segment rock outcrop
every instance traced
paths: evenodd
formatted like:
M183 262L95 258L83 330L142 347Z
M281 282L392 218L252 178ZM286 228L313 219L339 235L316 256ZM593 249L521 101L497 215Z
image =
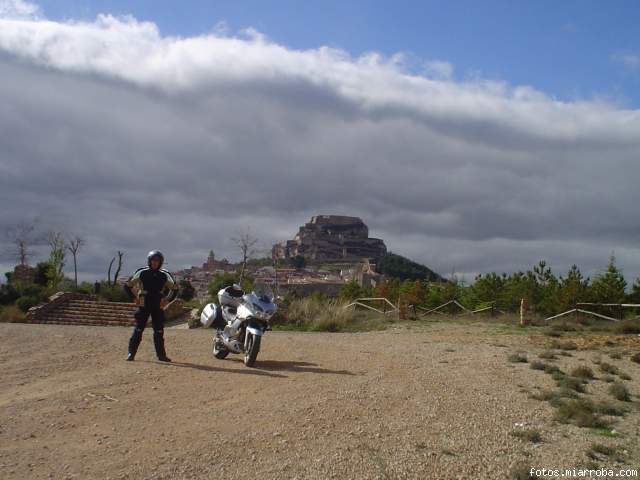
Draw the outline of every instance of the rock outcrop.
M281 242L273 246L273 253L277 258L286 259L301 256L310 261L359 261L363 259L370 259L375 261L386 253L387 249L382 239L369 238L368 228L360 218L347 216L325 215L313 216L310 221L300 228L294 239Z

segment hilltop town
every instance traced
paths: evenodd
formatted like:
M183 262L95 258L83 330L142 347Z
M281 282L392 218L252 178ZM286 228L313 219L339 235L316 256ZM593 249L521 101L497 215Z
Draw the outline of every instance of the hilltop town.
M382 279L382 275L376 271L376 262L388 252L383 240L369 237L369 228L359 217L332 215L321 215L311 217L310 221L301 226L293 239L276 243L271 250L271 260L249 264L249 272L253 278L258 279L277 288L279 295L294 291L301 295L318 292L331 296L335 296L345 284L355 280L360 286L375 287ZM236 271L240 265L229 262L226 258L217 260L212 249L207 259L201 266L194 266L173 272L176 279L189 281L195 290L197 298L207 298L209 282L216 276Z

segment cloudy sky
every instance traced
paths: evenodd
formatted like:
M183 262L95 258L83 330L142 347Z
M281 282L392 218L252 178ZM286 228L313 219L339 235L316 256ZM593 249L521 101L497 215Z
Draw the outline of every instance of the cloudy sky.
M291 2L274 2L268 9L253 2L222 2L213 9L210 2L158 2L43 2L38 5L20 0L0 1L0 229L6 230L21 221L37 218L41 230L55 229L83 235L88 241L79 263L83 278L103 277L115 250L126 251L128 271L139 265L150 247L164 250L171 269L201 262L212 247L218 256L238 257L229 237L249 226L266 250L275 240L288 239L313 214L359 215L390 250L420 261L445 275L454 270L470 281L476 272L524 270L543 257L560 273L575 262L590 276L605 266L612 251L630 280L640 275L640 223L637 212L640 169L640 32L628 19L638 18L640 8L631 2L617 2L613 9L599 2L567 2L560 13L540 3L536 12L516 12L509 2L487 2L488 13L473 16L472 2L447 2L447 13L438 2L394 3L352 2L345 13L337 2L312 2L297 11ZM489 37L475 34L497 24ZM8 271L11 262L5 257L0 267ZM350 29L344 18L357 18Z

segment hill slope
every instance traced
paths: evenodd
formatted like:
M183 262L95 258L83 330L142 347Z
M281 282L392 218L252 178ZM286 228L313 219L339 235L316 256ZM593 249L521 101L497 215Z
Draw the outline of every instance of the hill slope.
M403 280L418 280L441 281L442 277L437 273L425 266L400 255L389 252L380 258L376 268L378 272L388 276L399 278Z

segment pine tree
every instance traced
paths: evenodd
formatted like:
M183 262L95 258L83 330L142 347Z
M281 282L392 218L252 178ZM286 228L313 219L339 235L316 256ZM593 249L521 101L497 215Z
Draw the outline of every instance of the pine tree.
M604 303L622 303L625 301L627 284L622 273L615 263L615 257L611 255L607 269L596 277L593 282L592 287L593 296L595 302Z
M630 301L633 303L640 303L640 277L638 277L635 281L632 287L632 291L630 295Z
M570 310L575 307L578 302L588 301L589 289L589 278L585 279L578 268L574 263L568 272L566 277L561 277L556 303L558 312Z

